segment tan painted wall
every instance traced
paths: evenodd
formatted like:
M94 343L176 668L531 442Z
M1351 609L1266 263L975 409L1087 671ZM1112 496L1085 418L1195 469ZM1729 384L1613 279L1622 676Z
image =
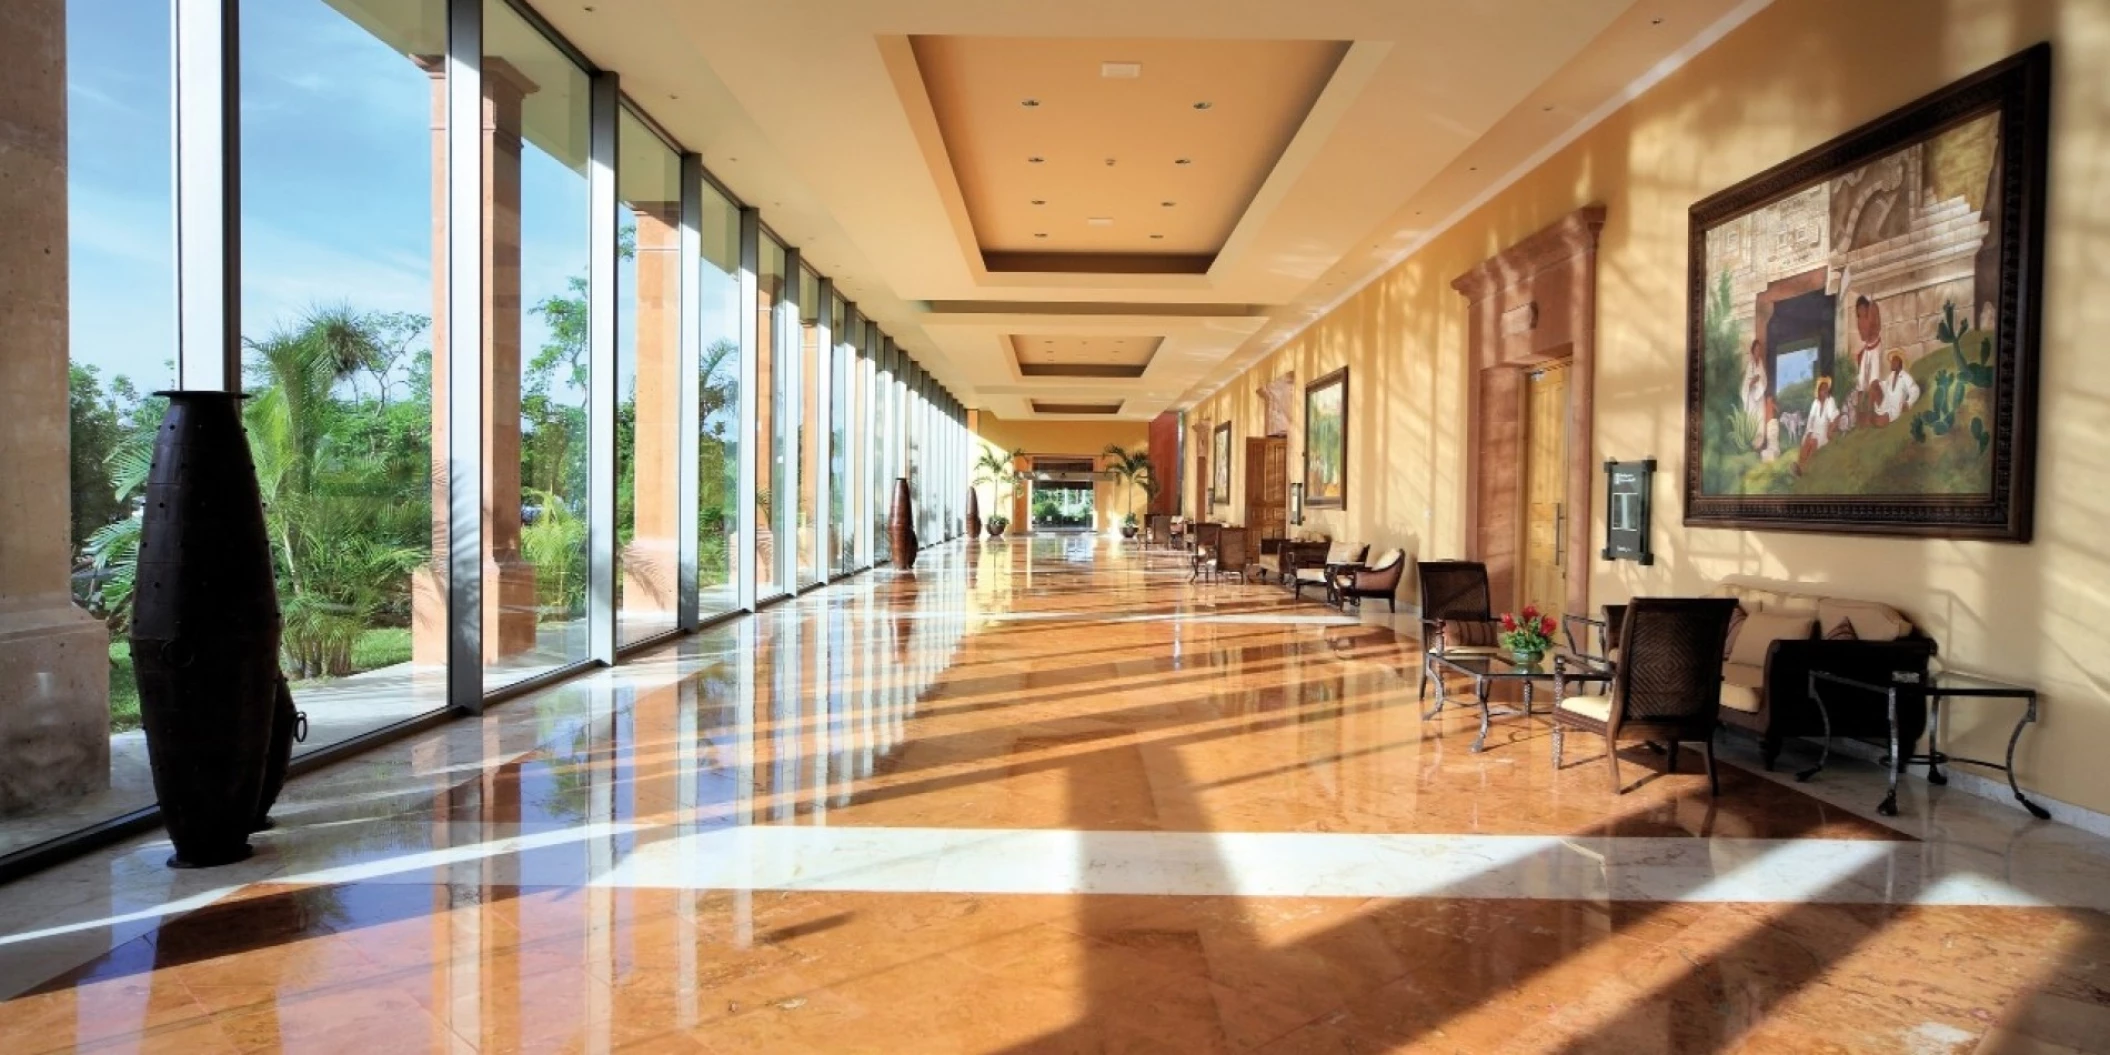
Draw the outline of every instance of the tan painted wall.
M1256 384L1292 367L1300 384L1346 362L1352 372L1348 509L1310 514L1307 528L1407 547L1419 557L1463 552L1465 303L1448 282L1484 258L1588 203L1608 206L1600 259L1595 457L1658 457L1654 567L1596 562L1592 570L1593 605L1641 594L1693 594L1732 574L1804 582L1899 605L1936 636L1950 665L2026 679L2047 693L2043 724L2022 743L2023 784L2093 810L2110 812L2110 768L2098 760L2110 737L2110 670L2102 659L2110 617L2110 352L2110 101L2110 5L2097 0L1779 0L1354 297L1194 412L1252 431L1259 412ZM1690 529L1681 524L1687 210L1694 201L2043 39L2054 41L2055 76L2042 352L2036 542L2029 546ZM1958 753L1999 758L2014 711L2002 706L1955 708L1947 733ZM1603 509L1594 510L1593 538L1603 537ZM1292 465L1300 456L1301 426L1292 433Z
M982 446L1004 452L1020 447L1028 454L1092 456L1102 469L1106 461L1100 454L1111 443L1132 450L1148 447L1148 421L1081 421L1073 420L1027 421L1003 420L987 410L978 412L978 447L970 451L971 459L979 459ZM1122 512L1122 486L1101 480L1094 488L1095 531L1103 534L1117 530ZM1026 488L1021 487L1011 510L1007 510L1016 531L1024 529ZM985 518L992 512L993 487L985 484L976 486ZM1135 509L1140 520L1146 503L1139 489L1135 499Z

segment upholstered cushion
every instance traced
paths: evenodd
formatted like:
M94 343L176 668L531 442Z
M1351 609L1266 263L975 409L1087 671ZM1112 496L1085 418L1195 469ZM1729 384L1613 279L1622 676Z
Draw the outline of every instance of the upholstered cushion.
M1744 623L1748 617L1748 613L1741 604L1732 611L1724 643L1723 653L1725 660L1732 653L1738 636Z
M1345 542L1336 541L1330 543L1325 560L1325 564L1342 564L1351 562L1355 557L1358 550L1362 548Z
M1327 580L1324 567L1317 567L1299 566L1293 575L1297 581L1324 584Z
M1597 694L1565 697L1558 702L1558 708L1601 722L1609 722L1612 701L1609 695Z
M1853 623L1845 619L1840 619L1825 630L1822 636L1823 640L1832 641L1855 641L1859 639Z
M1442 624L1443 639L1447 647L1462 646L1493 646L1497 644L1498 629L1494 622L1479 620L1444 620Z
M1388 569L1404 559L1404 551L1398 548L1393 548L1383 552L1373 561L1368 562L1366 566L1370 571L1380 571Z
M1803 640L1811 637L1816 624L1816 617L1812 613L1767 611L1749 615L1738 633L1727 658L1728 662L1761 666L1766 662L1767 652L1773 642L1781 640Z
M1893 608L1876 602L1824 599L1818 605L1818 617L1829 639L1831 629L1843 623L1851 626L1857 640L1893 642L1912 633L1912 624Z
M1721 705L1746 713L1757 713L1761 710L1764 687L1764 670L1762 666L1738 663L1725 663L1723 670L1723 681L1720 698Z

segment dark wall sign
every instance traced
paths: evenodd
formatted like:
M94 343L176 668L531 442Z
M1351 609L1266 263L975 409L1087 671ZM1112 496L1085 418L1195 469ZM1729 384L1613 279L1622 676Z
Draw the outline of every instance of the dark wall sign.
M1630 462L1606 461L1604 465L1607 481L1607 539L1601 555L1604 560L1631 559L1643 565L1652 565L1653 557L1650 547L1650 501L1652 477L1656 467L1654 458Z

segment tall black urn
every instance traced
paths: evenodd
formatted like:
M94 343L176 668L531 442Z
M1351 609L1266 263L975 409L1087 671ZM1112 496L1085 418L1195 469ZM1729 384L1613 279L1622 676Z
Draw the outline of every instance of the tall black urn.
M268 536L256 476L239 411L239 392L174 391L159 432L146 491L130 641L155 789L174 848L171 867L206 867L240 861L252 852L247 840L259 817L273 737L281 629Z

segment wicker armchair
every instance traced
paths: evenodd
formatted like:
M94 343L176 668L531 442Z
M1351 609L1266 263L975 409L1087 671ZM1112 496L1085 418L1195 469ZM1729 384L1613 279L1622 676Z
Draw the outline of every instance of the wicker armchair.
M1373 562L1366 566L1353 566L1336 571L1331 584L1331 599L1345 607L1351 603L1359 606L1362 599L1386 599L1391 611L1396 613L1396 595L1402 579L1405 565L1404 550L1394 548L1384 552Z
M1472 561L1425 561L1416 563L1422 610L1422 638L1425 650L1418 697L1426 699L1432 656L1448 654L1493 654L1501 652L1497 644L1498 626L1494 620L1486 564ZM1473 635L1471 640L1454 640L1461 632Z
M1165 547L1172 544L1171 524L1173 517L1169 514L1148 514L1145 518L1145 546L1151 548Z
M1290 575L1290 581L1294 594L1301 600L1302 590L1309 587L1326 591L1327 600L1332 601L1331 588L1333 569L1353 565L1360 565L1368 555L1369 546L1336 541L1328 543L1325 552L1314 561L1306 562L1302 553L1298 554L1298 560Z
M1617 636L1619 660L1608 676L1597 667L1580 673L1610 682L1603 694L1570 695L1566 658L1556 659L1556 704L1552 713L1555 769L1561 766L1564 731L1571 728L1604 736L1614 794L1624 792L1618 769L1617 747L1621 741L1661 741L1667 744L1666 772L1676 772L1679 742L1704 742L1711 794L1719 792L1713 743L1718 720L1724 645L1736 601L1725 598L1635 598L1627 607Z
M1246 571L1251 555L1249 548L1249 528L1224 525L1217 533L1217 542L1212 551L1203 555L1197 563L1196 574L1212 581L1219 576L1236 576L1242 583L1247 581Z

